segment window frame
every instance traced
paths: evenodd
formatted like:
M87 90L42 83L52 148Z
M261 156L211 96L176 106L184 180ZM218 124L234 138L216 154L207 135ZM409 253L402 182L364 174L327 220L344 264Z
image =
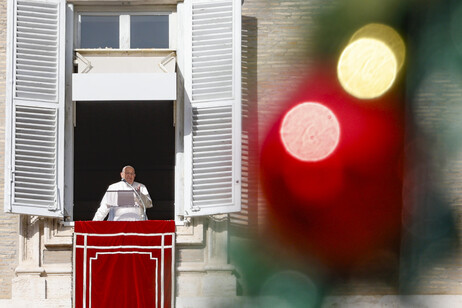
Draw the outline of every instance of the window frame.
M73 18L74 22L72 28L74 40L73 49L80 49L81 31L81 15L88 15L111 16L119 16L119 48L114 48L114 50L130 50L130 23L130 16L140 16L165 15L169 17L168 25L169 29L169 44L168 48L151 48L154 49L170 49L175 50L177 47L176 28L177 30L177 13L175 7L161 7L157 8L152 6L144 7L134 7L127 11L127 8L120 6L97 6L93 7L83 6L79 6L75 8L75 14Z
M132 15L147 15L160 14L169 16L169 48L165 48L167 50L177 50L177 15L176 6L139 6L131 8L133 11L121 6L75 6L71 4L67 5L66 28L66 97L65 128L64 132L66 141L64 152L64 184L65 188L64 195L64 225L73 225L74 219L73 215L74 197L74 135L76 104L72 99L72 82L74 51L79 48L80 44L78 36L80 35L79 16L89 14L102 15L103 10L108 15L121 15L130 13ZM183 109L178 101L173 101L174 107L175 139L175 158L174 207L174 218L176 225L184 225L187 221L184 217L183 202L182 198L184 187L181 179L183 172L182 134L183 130L183 124L182 117ZM126 50L120 48L112 50ZM163 50L164 48L153 48Z

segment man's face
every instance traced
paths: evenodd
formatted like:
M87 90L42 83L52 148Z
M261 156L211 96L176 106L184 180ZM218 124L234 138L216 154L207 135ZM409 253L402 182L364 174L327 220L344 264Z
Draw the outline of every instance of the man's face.
M135 177L135 170L132 168L126 167L128 168L123 169L121 173L121 178L126 180L129 184L133 184Z

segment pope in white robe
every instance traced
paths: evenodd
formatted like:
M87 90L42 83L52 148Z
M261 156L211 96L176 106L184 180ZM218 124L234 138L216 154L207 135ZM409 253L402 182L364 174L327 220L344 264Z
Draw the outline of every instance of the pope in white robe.
M145 185L134 181L136 175L133 167L129 166L125 166L122 170L121 175L121 181L110 185L107 190L93 219L95 221L102 221L109 214L108 221L130 221L147 220L146 213L146 208L152 208L152 201L148 191Z

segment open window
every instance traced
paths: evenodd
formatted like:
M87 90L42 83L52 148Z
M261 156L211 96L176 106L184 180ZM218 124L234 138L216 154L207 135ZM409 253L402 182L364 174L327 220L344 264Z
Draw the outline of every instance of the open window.
M9 28L8 74L7 111L5 208L7 212L56 217L73 216L77 203L86 201L79 196L85 185L85 173L90 173L92 167L85 165L85 142L76 139L90 135L91 127L82 135L78 127L74 132L74 122L79 115L100 112L100 121L108 121L138 106L144 113L135 117L157 114L164 107L175 113L171 120L176 125L166 133L175 135L168 139L169 162L167 168L174 169L173 187L165 189L174 196L175 218L178 222L182 217L234 212L240 210L240 134L241 130L240 111L240 1L232 0L211 1L187 0L178 4L177 14L136 10L132 13L116 9L102 14L93 10L76 11L71 4L67 6L67 17L78 21L77 25L69 20L66 25L66 3L62 0L43 1L39 0L15 1L12 13L8 18ZM151 162L135 165L140 180L147 184L155 174L145 175L142 166L155 167L157 158L153 154ZM144 41L145 30L152 25L164 30L163 35L153 35L153 41ZM141 130L149 131L148 152L157 151L155 139L147 124L142 124ZM148 189L153 196L163 183L153 182ZM78 57L77 52L89 48L94 54ZM109 41L93 46L92 40L104 37ZM161 52L160 61L147 57L146 50L159 58L157 52ZM112 56L119 66L103 63ZM126 63L134 53L136 59L135 64ZM88 33L98 27L103 33ZM105 129L100 122L94 129ZM69 27L78 27L78 32L70 31ZM152 60L149 65L142 65L148 59ZM128 130L130 126L124 124L120 126ZM137 145L141 142L140 138L134 140ZM100 47L112 44L112 48ZM143 71L146 67L155 71Z

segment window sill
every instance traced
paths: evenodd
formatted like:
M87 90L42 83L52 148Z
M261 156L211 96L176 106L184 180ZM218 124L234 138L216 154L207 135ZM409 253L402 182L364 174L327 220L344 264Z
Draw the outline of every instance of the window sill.
M127 54L127 53L132 54L142 53L143 54L154 54L167 55L173 52L176 53L176 49L160 48L151 48L129 49L125 49L105 48L80 48L73 50L76 52L83 54L89 53L94 54L94 53L101 54L116 54L120 53Z

